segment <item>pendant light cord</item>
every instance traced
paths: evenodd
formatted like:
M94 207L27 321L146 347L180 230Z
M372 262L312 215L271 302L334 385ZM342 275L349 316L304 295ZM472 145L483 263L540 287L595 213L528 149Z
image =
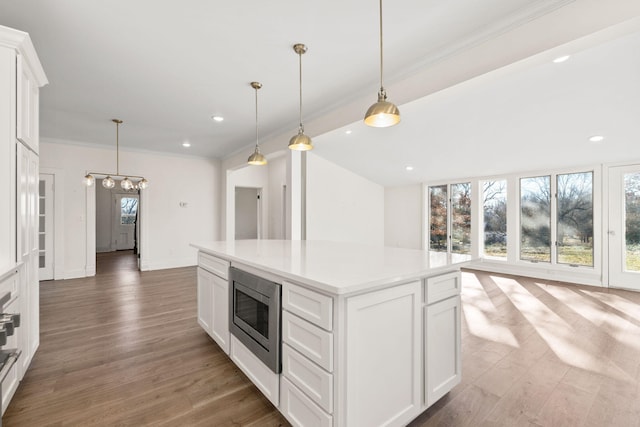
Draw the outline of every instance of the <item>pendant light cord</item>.
M300 90L299 97L299 128L302 134L303 132L304 134L304 129L302 119L302 52L300 52L299 54L298 52L299 58L299 86Z
M255 87L255 106L256 126L256 149L258 149L258 89L259 88Z
M116 175L120 176L119 171L119 127L120 123L116 122L116 141L117 145L116 146L117 167L117 171Z
M379 30L380 38L379 42L380 48L380 94L384 96L383 75L383 39L382 6L382 0L379 0Z

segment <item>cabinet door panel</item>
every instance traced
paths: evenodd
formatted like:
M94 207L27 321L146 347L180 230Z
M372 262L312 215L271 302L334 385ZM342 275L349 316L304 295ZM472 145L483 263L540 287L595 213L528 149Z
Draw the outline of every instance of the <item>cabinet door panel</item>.
M31 73L28 68L23 63L22 57L18 54L17 59L17 100L16 135L18 139L30 147L34 152L38 153L38 121L39 99L39 90Z
M418 281L346 299L346 336L343 342L346 344L346 369L343 373L345 377L347 415L342 424L349 426L396 425L405 424L416 416L421 411L421 343L422 309L421 282Z
M460 383L461 377L461 339L460 332L461 310L460 296L454 297L426 307L425 324L426 335L425 339L426 385L426 405L430 406L452 389L456 385Z
M229 338L230 334L229 329L229 292L228 281L217 276L213 276L212 287L213 311L213 320L211 334L214 339L220 346L226 354L229 354Z
M212 334L213 312L213 275L207 271L199 267L197 277L197 320L201 327L210 335Z

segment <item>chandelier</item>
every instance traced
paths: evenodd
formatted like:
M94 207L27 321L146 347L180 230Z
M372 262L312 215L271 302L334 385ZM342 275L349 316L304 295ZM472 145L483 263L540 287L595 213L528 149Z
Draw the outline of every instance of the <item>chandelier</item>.
M123 121L118 119L111 119L116 125L116 173L89 172L84 178L85 185L89 187L95 184L95 175L107 175L102 181L103 188L110 189L115 188L115 181L112 176L125 178L120 181L121 188L126 191L138 190L139 189L143 190L148 187L149 183L144 177L132 175L120 175L119 170L119 125L123 123ZM133 182L130 178L134 178Z

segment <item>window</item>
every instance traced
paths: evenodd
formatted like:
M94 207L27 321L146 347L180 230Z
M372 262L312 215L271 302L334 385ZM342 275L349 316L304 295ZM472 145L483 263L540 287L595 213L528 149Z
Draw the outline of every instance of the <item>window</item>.
M593 246L593 172L571 173L524 178L520 180L520 222L521 234L520 259L535 262L546 262L560 264L575 266L594 266ZM551 222L552 213L555 217L555 227L552 231ZM550 197L555 190L555 197Z
M491 258L499 258L506 259L507 255L507 180L497 180L483 182L483 211L484 233L484 256Z
M450 262L459 262L468 260L471 256L471 199L470 195L471 187L469 182L447 185L432 186L428 187L429 195L429 227L428 246L430 254L431 266L445 265Z
M447 211L448 204L447 189L446 185L429 187L430 201L430 218L429 250L439 252L447 252Z
M564 174L557 175L557 262L563 264L582 266L593 266L593 192L592 188L593 176L592 172Z
M538 177L524 178L520 179L520 220L521 234L520 259L536 262L551 262L551 209L550 205L551 199L550 176L540 176Z
M625 267L627 271L640 272L640 173L635 173L628 173L624 175L625 207Z
M124 225L131 224L135 224L136 220L138 205L138 198L121 197L121 224Z
M456 254L471 255L471 244L470 240L471 230L471 210L470 183L451 184L451 213L452 245L451 252Z

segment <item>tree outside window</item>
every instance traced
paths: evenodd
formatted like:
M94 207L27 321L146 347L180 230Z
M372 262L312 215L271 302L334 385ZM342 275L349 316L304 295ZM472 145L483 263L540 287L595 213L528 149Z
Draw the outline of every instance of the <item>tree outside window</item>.
M138 198L121 197L121 224L124 225L131 224L135 224L138 206Z
M507 180L497 180L495 181L485 181L483 184L483 209L484 231L484 255L490 257L507 258Z

